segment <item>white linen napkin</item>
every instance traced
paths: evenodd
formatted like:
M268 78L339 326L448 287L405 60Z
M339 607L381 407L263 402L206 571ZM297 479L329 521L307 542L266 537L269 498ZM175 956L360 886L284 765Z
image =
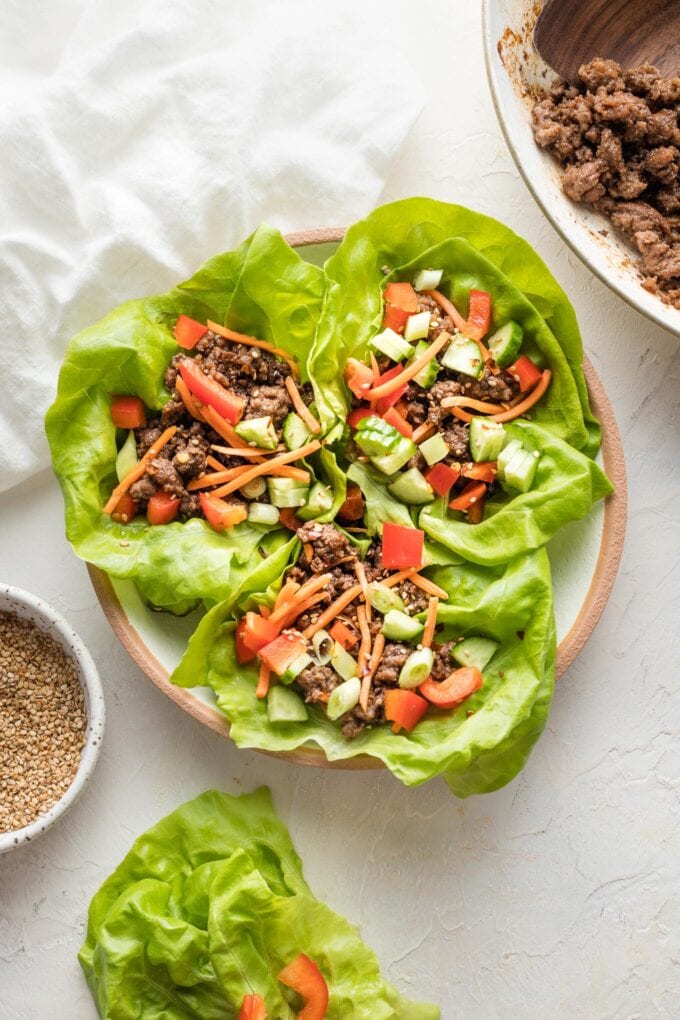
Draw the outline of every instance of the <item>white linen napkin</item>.
M402 61L379 42L382 5L271 0L240 3L235 0L89 0L9 0L4 4L0 42L0 327L3 373L0 406L0 492L49 464L42 418L55 393L58 370L68 338L126 299L163 291L191 274L208 257L236 245L263 220L285 230L347 223L368 212L379 196L385 175L422 104L422 87Z

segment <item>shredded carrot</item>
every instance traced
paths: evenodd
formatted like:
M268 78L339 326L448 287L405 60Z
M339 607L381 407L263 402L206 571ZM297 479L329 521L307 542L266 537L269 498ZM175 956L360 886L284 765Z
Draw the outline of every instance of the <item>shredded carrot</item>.
M291 461L298 460L320 449L321 444L317 439L296 450L280 454L263 463L249 468L239 479L235 479L218 488L213 494L219 498L224 497L243 485L263 475L276 473L274 469L286 465Z
M313 545L308 542L303 543L303 549L307 560L310 564L314 554Z
M304 402L292 377L288 376L285 380L285 385L297 414L304 422L313 434L318 434L321 430L321 425L308 409Z
M139 461L124 478L113 490L109 499L103 508L103 513L110 514L117 505L121 498L135 481L142 477L145 472L150 461L154 459L176 432L178 426L169 426L149 448Z
M371 635L366 616L366 606L360 603L357 607L357 617L361 638L358 654L358 665L359 673L362 674L370 653L371 643Z
M380 371L378 363L376 356L372 350L370 353L370 361L373 374L374 383L378 379L380 375Z
M198 421L204 422L205 418L199 409L198 403L193 396L181 376L179 374L176 380L175 387L188 413Z
M436 290L432 290L425 292L435 300L446 314L450 317L459 331L464 335L467 324L450 300ZM495 364L489 351L481 340L474 339L480 350L484 363L494 375L500 374L500 370Z
M550 370L545 369L541 379L528 396L519 403L501 413L490 415L489 420L501 423L507 422L521 416L537 403L544 394L549 386L552 374ZM452 412L455 417L467 422L472 421L472 416L456 406Z
M353 601L361 591L360 585L355 585L343 592L318 618L314 623L309 625L302 634L306 638L310 638L319 630L323 629L329 623Z
M428 606L426 622L420 644L425 648L430 648L434 637L439 601L436 596L431 596L428 602Z
M356 645L358 638L353 630L338 618L329 629L329 634L346 650L348 650Z
M445 398L441 402L441 406L446 408L463 407L471 408L478 411L491 414L503 412L507 408L499 404L479 400L469 397L462 396Z
M285 351L268 342L232 330L208 320L207 324L207 328L219 335L238 343L259 348L273 354L286 362L289 366L294 376L299 378L300 373L297 365L292 357Z
M252 449L235 431L232 425L223 418L215 409L208 405L206 405L203 412L206 420L219 435L224 439L233 447Z
M265 606L261 606L259 609L260 615L265 619L269 619L271 615L271 609Z
M364 564L357 558L354 563L354 568L356 576L362 590L363 597L366 603L366 618L369 623L371 619L371 607L368 594L368 584Z
M287 615L293 604L297 605L307 600L327 584L331 577L330 573L314 576L287 596L286 600L277 601L277 607L271 618L273 622L278 622L283 616Z
M212 455L208 455L206 458L206 464L211 467L218 471L226 470L224 464Z
M292 580L287 580L280 590L275 602L274 610L276 610L280 607L289 603L291 598L300 587L298 583Z
M359 703L365 713L368 707L368 701L372 680L382 656L385 644L385 638L383 633L379 632L376 636L371 655L369 668L362 680Z
M363 398L371 402L388 395L416 376L438 353L451 339L450 333L442 331L423 354L409 363L403 370L391 379L366 391Z
M392 587L399 584L403 581L412 578L420 568L416 567L412 567L401 571L379 582L386 587Z
M293 601L286 607L287 613L281 620L281 630L286 629L294 624L296 620L314 606L318 604L327 598L326 592L321 592L310 596L301 602Z
M214 472L192 480L188 483L186 487L188 491L196 491L226 482L238 477L250 469L248 465L240 465L235 467Z
M429 595L434 596L442 600L446 600L450 597L447 592L430 580L417 573L411 576L410 579L414 584Z
M414 430L412 437L412 441L417 445L431 435L435 430L434 424L430 422L425 422Z
M258 458L262 459L263 449L255 447L225 447L214 443L211 448L225 455L232 456L238 456L248 458ZM285 445L279 445L275 450L267 451L269 455L286 449Z
M256 690L256 697L259 699L263 699L267 694L269 690L271 674L271 671L264 662L261 662L259 672L258 682Z

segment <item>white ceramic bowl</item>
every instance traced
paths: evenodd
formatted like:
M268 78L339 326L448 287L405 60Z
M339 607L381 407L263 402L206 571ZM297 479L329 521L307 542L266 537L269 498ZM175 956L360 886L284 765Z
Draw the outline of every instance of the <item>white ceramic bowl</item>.
M103 737L105 716L104 698L98 672L93 660L85 646L67 622L47 604L27 591L0 583L0 611L10 612L33 623L43 632L57 641L76 664L78 678L82 688L87 719L86 738L77 772L69 788L53 806L30 824L19 829L0 834L0 855L37 838L69 809L79 796L94 771L100 752Z
M510 151L529 189L549 220L584 263L606 284L641 313L680 337L680 311L664 304L660 299L643 289L636 265L636 252L617 233L607 220L584 205L577 205L567 198L561 187L559 164L534 142L531 124L531 86L547 84L555 75L545 64L533 45L533 30L544 0L483 0L484 43L487 73L498 118Z

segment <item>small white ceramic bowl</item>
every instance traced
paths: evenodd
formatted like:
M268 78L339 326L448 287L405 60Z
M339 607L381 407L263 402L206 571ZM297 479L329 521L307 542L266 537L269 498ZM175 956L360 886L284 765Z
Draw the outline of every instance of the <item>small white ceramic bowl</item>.
M86 738L77 772L69 788L53 806L30 824L19 829L0 834L0 855L38 837L69 809L79 796L94 771L100 753L103 736L105 716L104 698L98 671L90 654L80 639L65 620L42 600L24 590L0 583L0 611L12 613L35 624L40 630L58 642L75 663L83 694L87 719Z

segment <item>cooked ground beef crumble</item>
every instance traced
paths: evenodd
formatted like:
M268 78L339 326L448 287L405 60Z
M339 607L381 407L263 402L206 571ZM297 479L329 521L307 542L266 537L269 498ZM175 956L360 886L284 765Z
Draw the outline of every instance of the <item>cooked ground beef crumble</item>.
M331 525L311 521L298 529L297 536L312 552L311 562L303 552L297 563L287 574L287 578L302 584L315 574L330 572L331 578L324 591L326 599L296 621L296 628L301 631L344 591L357 583L354 565L358 557L358 550L343 533ZM386 689L397 687L400 669L414 648L404 643L388 640L373 679L366 712L358 705L339 720L343 735L351 740L367 727L384 722L385 718L384 702ZM313 664L303 669L294 682L306 702L326 704L332 690L344 681L330 665ZM410 616L427 609L428 596L410 580L392 589L400 595ZM374 539L363 562L368 581L379 581L392 573L381 566L381 542ZM436 680L445 678L452 670L450 655L453 641L440 646L434 645L435 663L433 674ZM339 615L339 619L358 635L357 606L353 603ZM382 627L382 616L374 612L370 627L374 637Z
M176 388L179 362L188 355L182 351L173 358L165 373L164 382L171 395L158 417L150 420L147 425L135 430L138 457L142 456L169 425L177 425L177 431L155 459L151 461L145 474L130 487L130 494L143 513L149 500L160 489L180 499L178 518L183 521L202 515L199 494L186 489L188 483L206 472L206 457L211 453L226 469L242 464L242 460L211 450L213 444L224 446L224 440L206 424L195 420L188 414ZM294 408L284 382L290 374L290 367L267 351L232 342L208 330L195 346L195 361L204 373L244 399L244 418L271 416L274 426L279 430L285 417ZM312 403L312 388L307 384L298 388L306 404ZM232 503L244 502L236 493L229 498Z
M544 92L532 111L535 142L552 152L565 168L562 182L564 191L573 201L589 204L604 215L639 251L643 287L680 309L680 128L677 121L680 104L680 77L664 78L649 63L625 72L615 61L597 58L579 68L579 87L560 81Z

